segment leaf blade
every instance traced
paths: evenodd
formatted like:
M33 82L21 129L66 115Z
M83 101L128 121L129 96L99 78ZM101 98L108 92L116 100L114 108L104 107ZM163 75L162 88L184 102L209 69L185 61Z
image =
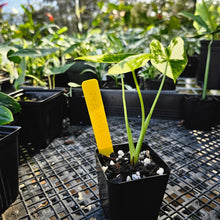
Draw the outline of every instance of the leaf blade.
M162 44L158 41L157 40L153 40L150 45L150 49L152 56L151 61L152 65L158 69L162 74L164 74L166 69L166 63L168 63L167 68L166 74L169 78L173 79L174 83L175 83L177 79L184 69L186 65L188 60L187 59L186 53L184 49L184 42L181 37L177 37L172 39L168 47L164 48Z
M108 74L110 75L114 75L127 73L139 68L145 66L150 59L150 54L140 54L136 55L130 56L124 59L109 69Z

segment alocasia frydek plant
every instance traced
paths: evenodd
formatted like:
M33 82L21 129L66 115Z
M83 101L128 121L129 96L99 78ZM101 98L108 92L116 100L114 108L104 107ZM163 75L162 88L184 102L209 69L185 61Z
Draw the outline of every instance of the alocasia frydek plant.
M158 40L153 40L150 44L150 54L145 54L145 53L133 55L129 54L115 54L107 55L109 54L91 56L79 57L78 59L94 62L117 63L109 69L108 74L113 75L117 74L121 74L122 88L122 98L123 102L124 114L125 121L128 139L130 154L130 159L132 164L136 164L138 160L144 138L157 102L159 98L166 76L173 79L175 83L177 79L184 69L187 63L187 57L184 48L184 41L179 37L172 39L172 40L166 49ZM145 111L144 104L141 92L135 74L135 69L142 67L146 65L148 61L151 61L152 65L156 67L163 75L163 77L158 91L150 110L149 114L145 118ZM140 102L142 118L140 135L137 142L136 147L134 144L131 130L129 126L127 112L125 94L125 88L123 78L123 74L128 72L132 72L133 76Z

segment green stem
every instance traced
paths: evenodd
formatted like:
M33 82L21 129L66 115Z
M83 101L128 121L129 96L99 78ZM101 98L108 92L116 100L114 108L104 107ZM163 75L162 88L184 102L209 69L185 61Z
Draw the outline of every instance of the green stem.
M142 145L144 138L145 135L150 122L150 120L154 111L156 105L163 87L167 71L168 63L167 61L166 63L165 72L162 79L159 89L152 105L149 113L144 123L144 125L141 129L140 135L136 146L134 160L134 164L137 163L139 154L141 150Z
M211 46L213 42L213 38L209 43L207 53L206 66L205 70L204 83L203 88L202 99L203 101L206 97L207 88L208 80L209 72L210 64L211 50Z
M49 89L52 89L52 85L50 76L48 76Z
M124 115L126 128L128 139L130 154L130 160L132 164L134 160L135 149L134 147L133 140L131 130L129 126L127 112L126 102L125 95L125 89L123 75L121 74L122 90L122 97L123 103Z
M51 88L55 89L55 75L53 75L52 78L52 85L53 87Z
M144 126L145 116L145 110L144 105L143 98L141 94L140 87L139 87L135 73L134 69L133 71L132 69L132 73L134 81L137 91L138 94L141 107L142 121L142 126L141 124L142 128Z

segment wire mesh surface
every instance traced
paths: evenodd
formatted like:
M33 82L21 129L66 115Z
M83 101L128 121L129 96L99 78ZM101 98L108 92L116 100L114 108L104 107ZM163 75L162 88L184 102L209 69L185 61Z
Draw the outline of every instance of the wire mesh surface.
M33 146L20 146L20 153L19 180L19 195L17 199L11 206L2 216L3 219L10 220L34 220L81 219L100 220L105 219L102 209L99 202L94 153L96 146L91 126L70 126L67 121L62 137L55 139L48 147L37 152ZM203 219L220 219L220 177L219 173L220 161L220 126L215 128L208 132L187 130L177 121L173 121L152 119L147 133L145 139L148 143L167 163L171 169L171 174L161 209L160 215L158 219ZM123 118L115 117L108 117L110 131L113 143L121 143L127 141L125 127ZM140 119L130 119L130 125L134 136L134 140L137 140L140 128Z

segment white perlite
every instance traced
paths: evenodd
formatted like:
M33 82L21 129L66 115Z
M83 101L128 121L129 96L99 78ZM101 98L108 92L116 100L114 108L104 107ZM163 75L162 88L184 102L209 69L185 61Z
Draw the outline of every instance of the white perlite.
M110 163L111 166L115 165L114 161L111 160Z
M103 173L104 172L108 169L108 166L102 166Z
M144 166L146 166L151 163L151 160L149 158L145 158L143 162L144 164Z
M119 150L118 153L118 155L122 157L123 155L124 157L124 152L121 150Z
M126 181L131 181L132 180L130 176L127 176Z
M140 172L138 171L134 174L132 174L132 179L134 180L141 179Z
M156 173L159 175L165 174L164 173L164 169L160 167L157 171Z

